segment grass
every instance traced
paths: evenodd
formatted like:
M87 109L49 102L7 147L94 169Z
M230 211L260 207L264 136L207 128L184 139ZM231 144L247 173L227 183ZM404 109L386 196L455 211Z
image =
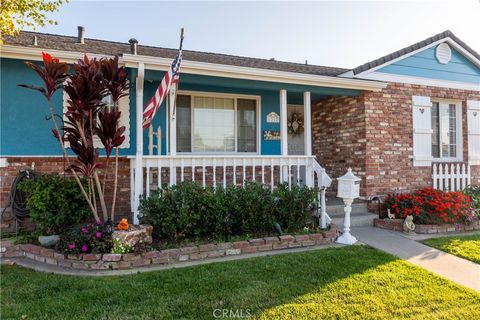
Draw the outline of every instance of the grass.
M363 246L352 246L299 253L280 255L139 274L134 276L96 277L62 276L35 272L16 266L1 266L1 319L117 319L212 319L224 310L230 317L243 315L261 319L386 319L399 318L422 319L480 319L480 294L462 287L385 253Z
M476 263L480 264L480 234L474 234L476 235L462 236L453 236L437 238L433 238L421 241L425 244L443 251L466 259Z

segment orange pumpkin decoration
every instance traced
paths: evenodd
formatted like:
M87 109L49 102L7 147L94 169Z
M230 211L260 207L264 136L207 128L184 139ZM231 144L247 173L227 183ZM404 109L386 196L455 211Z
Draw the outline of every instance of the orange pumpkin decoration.
M122 220L118 223L117 228L119 230L128 230L129 226L129 224L127 220L127 219L123 218L125 219L120 219Z

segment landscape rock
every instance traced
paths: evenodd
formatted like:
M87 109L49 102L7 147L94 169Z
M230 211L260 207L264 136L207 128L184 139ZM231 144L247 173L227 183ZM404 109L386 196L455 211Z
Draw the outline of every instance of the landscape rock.
M115 230L113 233L113 239L117 239L123 244L128 244L131 248L135 248L140 246L144 247L144 246L152 243L152 235L153 227L150 225L130 225L128 230Z
M60 239L59 235L52 235L48 236L39 236L38 239L39 243L44 247L52 247L56 245L59 241Z

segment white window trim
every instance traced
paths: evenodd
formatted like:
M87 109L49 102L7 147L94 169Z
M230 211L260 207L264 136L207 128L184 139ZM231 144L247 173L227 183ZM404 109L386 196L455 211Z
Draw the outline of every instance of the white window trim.
M191 134L191 152L177 152L178 154L193 155L237 155L241 154L248 155L259 155L261 151L261 97L257 95L234 94L213 92L195 91L179 90L177 95L186 95L191 96ZM194 97L223 98L227 98L234 99L234 122L235 128L234 132L235 146L235 150L237 150L237 99L248 99L255 100L257 105L256 106L256 152L236 152L238 151L230 152L193 152L194 130Z
M456 145L457 149L456 151L457 157L434 158L432 154L432 162L435 163L463 162L463 106L462 101L456 100L443 99L431 98L433 108L433 103L446 104L455 104L456 116ZM440 141L440 152L441 154L442 141ZM439 129L441 133L442 126L441 128L441 120L439 124L440 125Z

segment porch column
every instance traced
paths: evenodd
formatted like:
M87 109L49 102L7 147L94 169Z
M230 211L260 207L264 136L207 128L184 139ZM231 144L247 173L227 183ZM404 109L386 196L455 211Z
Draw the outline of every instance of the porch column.
M134 202L133 221L134 225L139 223L138 216L138 212L140 197L143 193L143 168L142 164L143 152L143 130L142 126L143 112L143 98L144 76L144 64L139 62L138 67L138 71L136 79L136 146L135 169L135 173L134 186L130 186L134 189L134 199L130 199Z
M281 89L283 90L280 90L280 126L281 148L281 154L284 156L288 155L288 133L287 120L288 116L287 109L287 92L285 89Z
M169 93L168 106L169 109L170 133L169 137L170 155L172 157L176 156L176 116L174 108L175 106L175 88L172 88ZM176 184L176 167L172 166L170 168L170 185Z
M311 129L312 131L311 120L311 96L310 92L306 91L303 98L304 102L304 123L305 155L308 156L312 156L312 134ZM306 166L306 179L305 184L309 187L313 187L313 172L312 168L313 164L312 161L309 161L309 165Z
M287 120L288 116L287 107L287 91L284 89L280 89L280 126L281 148L281 156L288 156L288 131ZM281 172L281 182L287 182L291 179L288 175L289 171L288 166L284 165L285 166L280 166Z

